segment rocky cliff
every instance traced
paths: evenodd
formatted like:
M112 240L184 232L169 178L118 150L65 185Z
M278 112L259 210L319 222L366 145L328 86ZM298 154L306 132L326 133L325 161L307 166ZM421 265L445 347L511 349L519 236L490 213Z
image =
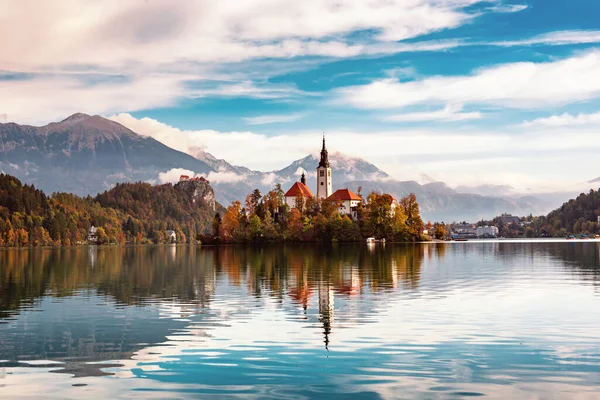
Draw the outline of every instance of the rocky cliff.
M175 186L176 189L183 191L191 197L194 204L199 207L206 206L214 212L216 209L216 204L214 191L207 180L203 179L193 179L189 180L178 182Z

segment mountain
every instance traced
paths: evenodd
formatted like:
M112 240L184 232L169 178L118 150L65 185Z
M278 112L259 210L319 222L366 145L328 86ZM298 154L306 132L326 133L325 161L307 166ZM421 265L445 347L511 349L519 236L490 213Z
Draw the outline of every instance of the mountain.
M333 182L343 182L355 180L362 180L371 179L376 180L389 178L389 175L372 164L360 158L353 157L349 157L339 152L329 153L329 160L332 170L332 178ZM288 166L278 171L273 171L276 175L283 179L298 179L302 172L306 170L308 182L312 176L316 184L316 178L315 171L319 162L319 158L315 155L309 155L299 160L296 160Z
M181 174L202 175L208 179L215 192L215 200L225 206L236 200L242 201L255 187L265 194L279 182L286 191L305 170L309 188L316 188L316 169L319 159L316 155L308 155L279 170L263 172L232 164L203 151L197 151L193 156L175 150L150 137L142 136L118 123L101 117L77 113L62 121L38 127L9 123L0 125L0 172L8 173L49 193L60 191L84 195L95 195L114 186L117 182L149 181L159 183L176 182ZM429 177L423 185L413 181L396 181L376 166L363 159L347 156L337 151L329 154L334 190L347 187L355 191L361 186L364 194L374 191L387 192L399 198L411 193L417 194L424 219L451 221L487 219L504 212L519 214L544 214L568 197L537 195L521 197L510 186L496 185L452 188Z
M221 159L217 159L216 157L209 153L204 151L199 151L194 156L195 158L202 161L208 165L216 171L227 172L231 172L242 175L254 175L256 176L264 174L259 171L254 171L242 166L236 166L231 164L225 160Z
M118 182L135 181L145 181L156 178L157 174L175 168L182 168L200 173L207 173L214 170L208 164L189 155L170 148L154 139L141 136L119 124L99 116L91 116L79 113L57 123L51 123L42 127L22 126L14 123L0 124L0 169L36 186L47 192L65 191L81 195L95 194L111 187Z

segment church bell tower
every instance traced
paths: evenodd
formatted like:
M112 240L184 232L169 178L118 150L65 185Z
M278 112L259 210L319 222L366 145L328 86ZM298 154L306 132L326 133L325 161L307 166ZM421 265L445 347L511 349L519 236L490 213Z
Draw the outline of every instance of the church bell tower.
M326 149L325 136L323 136L323 143L322 147L320 160L319 164L317 168L317 199L324 199L329 197L332 193L332 189L331 170L330 165L328 159L328 153Z

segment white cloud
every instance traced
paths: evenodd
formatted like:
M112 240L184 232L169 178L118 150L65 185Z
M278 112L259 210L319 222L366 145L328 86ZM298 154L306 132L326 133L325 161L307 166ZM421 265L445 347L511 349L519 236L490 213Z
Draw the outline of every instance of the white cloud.
M512 5L508 5L498 4L500 5L493 6L488 8L488 10L495 12L506 13L511 13L520 12L528 8L528 6L526 5L520 5L516 4Z
M530 121L526 121L521 124L522 127L532 128L547 127L579 126L584 125L600 125L600 112L589 114L579 113L581 114L574 115L567 113L560 115L556 115L545 118L540 118Z
M458 103L462 104L491 105L515 108L537 108L567 104L577 101L589 100L600 96L600 51L595 50L584 54L552 62L538 63L525 62L513 63L477 70L473 74L464 76L438 76L407 82L402 82L395 79L384 79L375 81L367 85L348 87L337 90L341 101L360 108L387 109L401 108L406 106L420 104L449 104Z
M280 115L264 115L253 117L244 118L244 121L249 125L256 125L278 123L291 122L296 121L304 117L304 114L300 113L294 113L296 114Z
M206 176L206 179L212 183L232 183L241 181L245 179L245 175L236 174L235 172L227 171L220 171L216 172L212 171Z
M425 112L417 112L394 115L386 117L386 120L400 122L413 122L436 121L458 121L478 119L482 118L482 114L479 112L461 112L462 108L462 105L450 105L441 110Z
M237 174L233 172L221 171L212 171L207 175L198 174L193 171L180 168L174 168L168 171L159 173L157 179L150 182L162 184L169 183L176 183L180 181L181 175L186 175L191 178L196 177L203 177L212 183L231 183L238 182L246 178L245 176Z
M500 46L520 46L544 44L545 45L558 45L581 44L600 43L600 30L567 30L565 31L559 31L535 36L528 39L509 41L493 42L492 44Z
M262 181L262 184L265 185L270 185L274 184L277 179L277 175L275 173L272 172L264 174Z
M170 183L176 183L180 181L180 175L186 175L192 177L196 176L196 173L190 170L179 168L174 168L168 171L159 173L157 179L157 183L161 184Z

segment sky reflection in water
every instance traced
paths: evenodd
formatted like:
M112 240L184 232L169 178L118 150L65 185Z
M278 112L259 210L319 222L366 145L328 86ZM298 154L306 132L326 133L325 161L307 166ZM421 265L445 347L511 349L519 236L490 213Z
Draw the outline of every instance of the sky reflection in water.
M196 248L182 247L74 249L0 252L0 396L113 397L338 398L451 398L483 395L494 398L592 398L600 396L600 327L598 285L600 266L600 243L494 243L490 242L391 246L301 246Z

